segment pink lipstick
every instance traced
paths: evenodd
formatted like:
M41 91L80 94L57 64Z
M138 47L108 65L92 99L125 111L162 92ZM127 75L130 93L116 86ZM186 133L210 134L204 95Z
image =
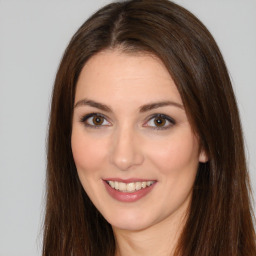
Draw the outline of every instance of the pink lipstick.
M131 179L123 180L124 179L114 178L110 178L108 179L104 179L103 181L106 189L110 196L115 199L122 202L134 202L142 198L152 191L151 190L154 188L155 184L156 186L156 181L154 180Z

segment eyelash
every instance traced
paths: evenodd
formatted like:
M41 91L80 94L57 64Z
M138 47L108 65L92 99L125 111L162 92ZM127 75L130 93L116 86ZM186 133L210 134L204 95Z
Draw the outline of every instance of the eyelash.
M97 129L103 127L101 126L106 126L104 125L93 125L88 123L89 118L93 117L97 117L102 118L105 120L107 120L105 116L101 114L97 113L92 113L88 114L84 116L80 119L80 122L84 124L86 127L93 128Z
M153 114L147 121L146 123L148 123L152 120L159 118L163 119L165 122L169 122L169 123L166 127L164 122L164 126L160 127L156 126L151 126L145 125L153 129L159 130L163 130L168 129L174 125L176 124L175 120L172 118L166 115L162 114Z
M146 122L144 126L149 127L153 129L160 130L164 130L169 128L176 124L175 120L172 118L166 115L162 114L155 114L151 116L150 116ZM110 123L106 118L105 116L99 113L91 113L84 116L80 119L80 122L84 124L87 127L97 129L101 128L103 126L111 126L109 125L102 125L102 123L98 125L93 125L88 123L89 118L95 117L95 118L99 117L104 119L103 124L106 120L109 124ZM155 119L160 118L164 120L164 126L160 127L154 126L145 125L147 124L151 121ZM166 122L170 122L169 123L166 127Z

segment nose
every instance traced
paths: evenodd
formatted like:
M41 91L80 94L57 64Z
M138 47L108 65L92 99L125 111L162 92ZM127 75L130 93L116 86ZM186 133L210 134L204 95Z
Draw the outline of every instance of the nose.
M144 158L140 141L139 140L137 135L136 137L136 132L131 129L120 129L113 134L113 139L111 142L110 159L111 163L117 167L119 169L123 171L131 169L133 167L138 166L142 164L144 160Z

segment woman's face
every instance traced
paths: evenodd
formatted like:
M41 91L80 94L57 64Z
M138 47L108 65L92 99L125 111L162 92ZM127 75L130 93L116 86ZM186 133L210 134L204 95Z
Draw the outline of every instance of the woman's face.
M88 61L82 70L77 85L75 99L72 134L72 151L80 180L86 192L93 203L105 218L113 227L128 230L141 230L172 218L176 215L185 212L189 204L199 161L207 161L204 153L199 151L198 139L192 131L186 115L180 95L172 79L167 70L159 59L151 55L141 54L128 54L115 50L108 50L97 54Z

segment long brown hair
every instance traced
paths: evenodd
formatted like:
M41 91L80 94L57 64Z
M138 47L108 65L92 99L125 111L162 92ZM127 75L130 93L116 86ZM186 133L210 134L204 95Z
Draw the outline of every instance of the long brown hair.
M90 17L80 28L73 37L63 56L56 78L52 98L49 131L47 177L47 195L43 252L43 256L90 256L115 255L115 241L111 226L101 215L91 202L80 184L72 154L71 147L72 116L76 84L81 70L88 59L95 54L105 49L118 47L126 52L151 52L162 60L174 80L182 98L191 125L200 139L201 146L207 153L210 159L207 163L199 165L188 218L176 250L176 255L189 256L249 256L256 255L255 232L253 225L253 214L250 202L250 188L245 158L242 133L237 106L228 73L222 56L212 36L201 22L187 10L167 0L134 0L109 4Z

